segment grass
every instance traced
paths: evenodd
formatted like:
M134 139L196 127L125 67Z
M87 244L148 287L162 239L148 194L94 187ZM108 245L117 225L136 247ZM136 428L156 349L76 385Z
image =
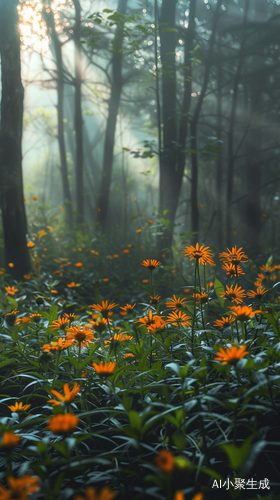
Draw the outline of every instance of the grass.
M144 259L153 258L137 238L107 254L104 239L91 240L81 233L73 246L64 238L59 257L55 252L60 238L50 227L36 229L30 237L33 272L20 283L12 282L7 271L1 269L2 289L0 300L2 311L0 362L0 499L105 500L145 499L190 500L280 498L280 418L280 346L278 281L280 266L270 258L266 263L252 263L240 248L213 257L211 251L198 245L198 254L189 245L176 268L160 266L140 266ZM232 277L220 268L234 256L242 257ZM238 264L233 260L234 271ZM99 372L106 362L105 370Z

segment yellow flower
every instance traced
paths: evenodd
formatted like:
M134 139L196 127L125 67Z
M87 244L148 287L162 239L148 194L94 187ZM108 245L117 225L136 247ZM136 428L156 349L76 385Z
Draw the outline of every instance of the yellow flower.
M28 410L31 406L31 404L23 405L23 403L21 402L16 402L15 405L11 405L7 407L13 412L24 412Z

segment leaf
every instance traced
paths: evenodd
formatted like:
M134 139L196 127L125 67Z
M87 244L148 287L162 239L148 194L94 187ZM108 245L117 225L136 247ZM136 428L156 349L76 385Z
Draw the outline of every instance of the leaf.
M215 292L219 302L222 308L224 309L225 305L225 301L221 295L220 296L219 292L223 292L223 294L225 290L223 285L215 276L214 286Z
M236 470L240 469L242 465L245 461L249 455L251 446L251 442L255 436L252 433L252 435L248 437L244 443L239 447L231 443L226 443L219 446L224 450L227 455L228 459L229 459L231 468L236 471Z
M14 309L17 309L18 305L15 299L8 295L7 295L6 299L7 297L7 299L10 303Z

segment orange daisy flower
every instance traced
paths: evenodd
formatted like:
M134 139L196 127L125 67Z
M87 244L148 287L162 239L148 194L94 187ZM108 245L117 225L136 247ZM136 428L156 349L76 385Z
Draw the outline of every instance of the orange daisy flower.
M12 431L4 431L3 433L2 440L0 443L0 449L6 449L4 450L10 449L16 446L21 440L22 439L21 436L17 435Z
M145 260L142 260L144 261L140 264L146 267L151 270L152 270L161 265L161 262L160 262L155 259L149 259Z
M51 328L51 330L63 330L67 327L69 323L69 319L65 317L61 317L63 318L57 318L59 319L55 320L50 324L49 323L49 328Z
M43 345L43 348L42 348L44 351L51 352L65 349L69 347L69 346L73 344L69 339L65 339L61 337L59 337L57 342L55 341L51 342L51 345L47 344Z
M74 415L70 413L67 413L63 414L59 414L55 415L49 419L49 424L48 428L55 434L66 434L73 431L77 426L79 422L79 418Z
M31 314L30 317L30 319L36 323L39 323L42 316L41 314L37 313L33 314Z
M80 385L76 382L75 381L73 389L70 392L69 384L67 383L64 384L64 390L65 396L61 395L58 391L54 390L51 390L52 394L56 396L60 401L54 400L48 400L48 403L51 403L53 407L54 406L61 405L63 402L63 404L67 404L71 402L76 396L80 389Z
M29 248L32 248L36 245L32 242L28 242L26 246Z
M102 318L101 321L97 321L89 320L88 321L93 327L94 331L97 331L99 334L103 332L106 328L108 324L109 319Z
M257 291L249 290L251 291L247 292L247 296L250 298L254 298L260 300L262 299L264 295L269 291L267 290L261 286L257 288Z
M6 288L5 286L6 293L9 295L16 295L14 294L19 291L18 290L17 288L13 286L11 287L7 286Z
M93 487L89 486L85 489L85 496L81 495L75 495L73 499L74 500L113 500L117 495L117 493L113 491L110 487L106 486L102 488L97 493L97 489Z
M136 305L136 303L132 304L134 305L126 304L126 306L122 307L119 308L123 311L119 313L122 315L132 314L130 313L132 313L134 308Z
M241 303L243 302L243 298L246 296L245 292L246 291L236 284L234 288L232 284L230 287L226 285L226 291L224 292L219 292L219 293L224 299L228 299L230 302L235 303Z
M263 312L261 310L257 310L253 311L252 308L253 307L243 306L234 306L229 308L232 310L232 314L234 315L236 321L237 320L242 321L246 321L250 319L256 315L254 314L261 313Z
M31 406L31 404L23 405L23 403L21 402L16 402L15 405L11 405L7 407L13 412L24 412L28 410Z
M24 316L19 318L15 321L15 324L27 324L31 323L31 321L30 317Z
M153 315L153 312L150 308L147 315L141 318L134 322L135 323L140 323L140 327L143 326L149 327L150 325L154 324L156 320L160 318L161 317L157 315Z
M189 256L191 261L195 259L197 260L199 264L203 264L204 265L209 264L210 266L214 266L215 264L212 258L212 254L208 247L204 247L204 245L199 246L199 242L198 244L197 242L195 247L191 245L190 246L186 246L183 250L184 254L185 257Z
M15 322L17 313L19 313L19 311L17 310L13 310L12 312L6 313L5 318L6 321L9 326L13 326Z
M76 327L74 326L73 326L68 329L67 330L67 335L66 340L78 342L81 346L85 347L87 346L89 342L91 342L96 339L92 331L92 326L90 325L80 325Z
M113 303L109 304L107 299L106 301L102 301L102 303L100 304L95 304L88 306L90 307L97 311L101 313L106 320L107 320L109 311L118 305L119 304Z
M230 276L231 278L236 277L241 275L245 275L240 265L235 266L232 263L224 262L222 268L222 269L226 271L226 274Z
M236 244L234 248L233 246L231 251L227 247L227 252L223 252L219 254L219 256L221 260L234 265L237 265L243 262L247 262L248 261L248 257L242 249L242 247L237 250Z
M147 327L149 333L155 334L160 331L164 330L166 326L166 321L161 317L157 317L155 320L155 322Z
M153 304L158 304L161 297L162 296L154 295L152 296L150 296L151 302Z
M227 348L226 351L222 348L217 352L217 357L213 360L221 361L223 365L230 364L235 364L246 355L250 353L246 351L246 346L243 346L240 348L233 344L231 348Z
M171 323L174 325L178 326L180 325L184 327L187 326L191 326L190 320L191 318L181 311L175 312L177 311L173 311L167 316L166 323Z
M177 298L174 293L173 295L173 299L167 299L171 302L166 302L165 304L167 308L174 308L178 309L181 308L185 308L186 306L185 302L186 298L182 298L182 299L179 297Z
M108 376L112 375L116 365L116 362L106 362L104 365L103 362L98 363L100 364L95 363L91 363L94 368L97 374L98 374L102 376Z
M207 303L208 301L209 296L208 293L204 292L200 292L202 293L196 293L191 296L194 297L195 297L196 301L200 303L200 304Z
M15 478L11 476L7 477L7 482L9 486L9 490L2 485L0 485L0 498L3 500L10 500L14 499L23 500L28 500L30 494L34 492L40 488L39 483L39 478L27 474L19 478Z
M170 472L174 469L175 465L175 459L174 455L171 451L165 450L161 450L159 454L155 459L156 464L159 469L164 472Z
M221 328L224 328L230 326L230 325L235 319L232 315L225 317L221 317L221 319L216 320L213 325L214 326Z

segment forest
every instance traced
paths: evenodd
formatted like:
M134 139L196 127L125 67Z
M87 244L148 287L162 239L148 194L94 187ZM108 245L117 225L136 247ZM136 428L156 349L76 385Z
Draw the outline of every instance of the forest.
M0 283L0 500L144 500L280 499L279 455L280 451L280 247L280 140L280 0L24 0L0 0Z

